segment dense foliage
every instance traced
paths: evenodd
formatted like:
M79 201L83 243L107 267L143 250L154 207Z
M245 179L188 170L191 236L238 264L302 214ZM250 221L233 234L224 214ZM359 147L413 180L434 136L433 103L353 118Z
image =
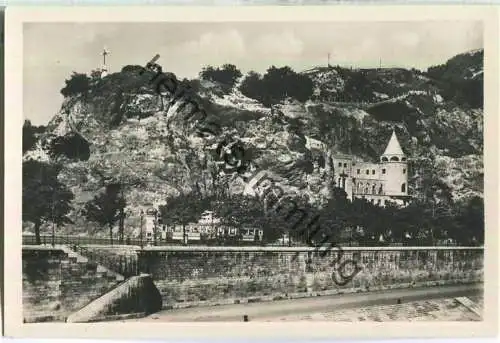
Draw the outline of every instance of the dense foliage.
M74 160L88 160L90 156L90 146L88 142L79 134L74 132L68 134L63 136L59 136L53 139L51 142L49 150L49 154L54 158L58 156L64 156L69 159Z
M91 88L91 80L86 74L73 72L73 73L69 79L65 80L65 87L61 89L61 94L65 97L73 96L77 95L84 94Z
M478 51L471 54L464 54L458 55L448 61L444 64L428 68L427 75L432 78L440 89L442 94L445 99L453 101L460 105L465 105L474 108L483 108L483 77L482 70L477 70L470 67L479 66L483 66L484 51Z
M44 132L46 128L45 126L33 126L29 120L25 120L23 126L23 131L22 135L23 139L23 153L33 148L38 140L38 135Z
M238 80L242 75L241 71L234 65L230 64L224 64L223 66L215 68L211 66L204 67L199 75L201 79L207 80L220 83L220 84L225 85L231 88L235 85Z
M72 221L67 217L71 209L70 204L74 197L73 193L63 184L58 179L59 167L36 161L30 160L23 163L23 183L22 206L22 213L23 221L32 222L34 226L35 235L37 244L41 244L40 235L40 227L43 222L51 222L56 225L63 225Z
M113 241L113 235L112 230L117 221L124 217L124 209L126 206L126 202L122 194L122 186L118 184L111 184L106 187L104 192L97 195L90 201L85 204L83 211L83 213L87 219L96 223L97 223L103 227L108 226L109 230L111 245ZM120 234L121 240L124 234Z
M240 91L246 96L257 100L266 106L270 106L287 98L292 98L304 102L312 96L314 89L313 81L306 75L297 73L287 66L279 68L271 66L262 77L256 72L249 72L243 81L240 87Z
M264 229L264 243L273 243L285 234L289 235L293 244L320 244L324 242L347 244L358 244L362 246L385 245L393 243L399 243L407 245L430 245L445 244L453 242L460 245L475 245L484 243L484 218L483 199L475 197L463 202L450 203L431 201L417 201L402 209L390 203L384 209L360 198L350 202L342 189L334 188L332 197L324 207L317 208L309 204L306 199L296 198L278 198L271 192L266 192L260 197L252 197L236 195L226 198L201 198L194 193L186 194L176 198L169 199L166 206L159 207L165 224L180 224L184 226L198 221L204 210L213 210L217 217L222 219L221 224L238 228L251 227Z

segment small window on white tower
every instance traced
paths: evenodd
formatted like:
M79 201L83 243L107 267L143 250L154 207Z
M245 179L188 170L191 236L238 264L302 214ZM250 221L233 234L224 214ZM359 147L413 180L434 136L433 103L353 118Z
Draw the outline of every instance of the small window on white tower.
M407 173L406 172L406 169L403 169L403 174Z
M386 169L382 169L382 174L386 174Z
M376 174L375 173L375 170L372 170L372 175Z
M406 185L404 182L401 186L401 192L406 192Z

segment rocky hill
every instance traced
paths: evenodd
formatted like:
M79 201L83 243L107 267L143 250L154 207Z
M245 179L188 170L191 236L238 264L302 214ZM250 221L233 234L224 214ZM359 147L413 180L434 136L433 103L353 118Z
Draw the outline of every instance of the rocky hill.
M84 92L66 96L60 110L49 123L33 148L24 153L24 159L37 159L64 165L59 177L75 194L73 216L78 228L86 225L77 218L79 209L108 183L116 182L127 185L125 194L130 212L128 227L136 225L139 209L164 203L167 197L195 189L208 193L218 191L243 193L245 184L231 172L221 172L217 146L227 137L240 142L245 148L250 170L269 170L286 191L309 197L312 203L321 203L328 195L328 168L324 167L324 157L333 154L350 154L367 161L377 161L394 128L409 159L412 182L410 189L415 195L423 194L425 185L440 184L456 199L483 194L483 132L482 85L483 55L482 50L456 56L442 65L431 68L426 72L402 69L348 69L339 67L317 68L303 72L314 82L314 95L307 101L287 99L270 108L242 94L237 84L231 88L205 80L179 80L180 89L189 89L183 94L157 93L149 81L154 75L149 71L140 75L138 66L126 66L121 71L102 78L93 78ZM208 115L208 121L216 121L221 128L219 135L200 137L195 128L195 120L185 120L191 111L190 101L198 102Z

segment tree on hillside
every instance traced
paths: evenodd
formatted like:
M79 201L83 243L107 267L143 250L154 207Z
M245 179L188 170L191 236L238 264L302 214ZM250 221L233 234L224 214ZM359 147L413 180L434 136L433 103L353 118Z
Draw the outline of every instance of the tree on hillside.
M227 86L232 87L236 84L237 81L242 75L241 71L233 64L225 64L219 68L215 68L211 66L204 67L200 74L200 78L211 81L220 83Z
M76 160L80 160L85 161L89 159L90 155L90 145L88 141L82 136L77 132L70 132L62 136L58 136L51 141L49 148L49 155L53 158L60 156L64 156L69 159Z
M313 81L306 75L294 72L289 66L279 67L271 66L262 77L258 74L254 72L250 72L243 81L240 87L240 91L246 96L257 100L266 106L270 106L287 98L293 98L299 101L303 102L307 100L313 95L314 89Z
M262 85L262 79L260 74L251 70L245 77L241 83L240 88L239 88L243 95L247 96L247 97L261 101L262 99L262 92L260 88Z
M32 126L30 121L29 120L25 120L23 126L23 132L22 136L23 140L23 144L22 148L23 153L24 153L29 150L35 145L36 141L37 140Z
M87 93L86 92L90 89L91 80L86 74L73 72L73 73L69 79L65 80L66 86L62 88L60 92L64 97Z
M469 245L484 244L485 223L484 222L484 200L481 198L476 196L469 199L458 204L459 207L457 217L458 230L450 231L450 234L460 243L464 245Z
M48 221L60 226L71 221L67 216L71 208L70 204L74 197L73 193L64 185L57 178L59 172L58 168L38 161L29 160L23 163L23 181L22 216L24 221L28 221L34 223L35 236L37 244L41 244L40 235L40 227L43 221Z
M344 89L343 94L344 99L349 99L353 101L371 101L373 96L371 89L369 86L370 82L364 72L360 71L351 73L350 78L346 81Z
M126 202L121 193L121 186L118 184L111 184L106 186L105 191L97 195L91 200L84 205L83 213L87 219L97 223L103 227L108 226L110 236L111 244L113 244L113 235L112 233L113 227L123 214L123 210L126 206Z
M33 126L30 120L25 120L23 126L23 153L33 148L35 145L38 139L37 134L43 133L45 131L46 127L42 125L40 126Z

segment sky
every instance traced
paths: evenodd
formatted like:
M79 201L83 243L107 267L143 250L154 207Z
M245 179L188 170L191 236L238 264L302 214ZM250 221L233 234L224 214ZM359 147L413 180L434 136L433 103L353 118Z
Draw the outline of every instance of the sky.
M102 65L102 52L105 47L110 52L106 59L109 72L119 72L124 65L144 65L156 55L160 55L158 62L165 71L173 72L180 78L194 78L205 65L219 66L225 63L235 64L244 73L252 70L262 73L271 65L280 66L287 65L298 71L326 65L330 54L330 64L343 66L364 67L401 67L424 69L430 66L443 63L456 54L483 47L483 30L480 22L466 21L444 21L407 22L358 22L306 23L281 22L265 23L259 22L181 23L24 23L24 42L23 95L24 117L36 125L46 124L59 110L63 99L60 90L65 85L64 81L74 72L87 73Z

